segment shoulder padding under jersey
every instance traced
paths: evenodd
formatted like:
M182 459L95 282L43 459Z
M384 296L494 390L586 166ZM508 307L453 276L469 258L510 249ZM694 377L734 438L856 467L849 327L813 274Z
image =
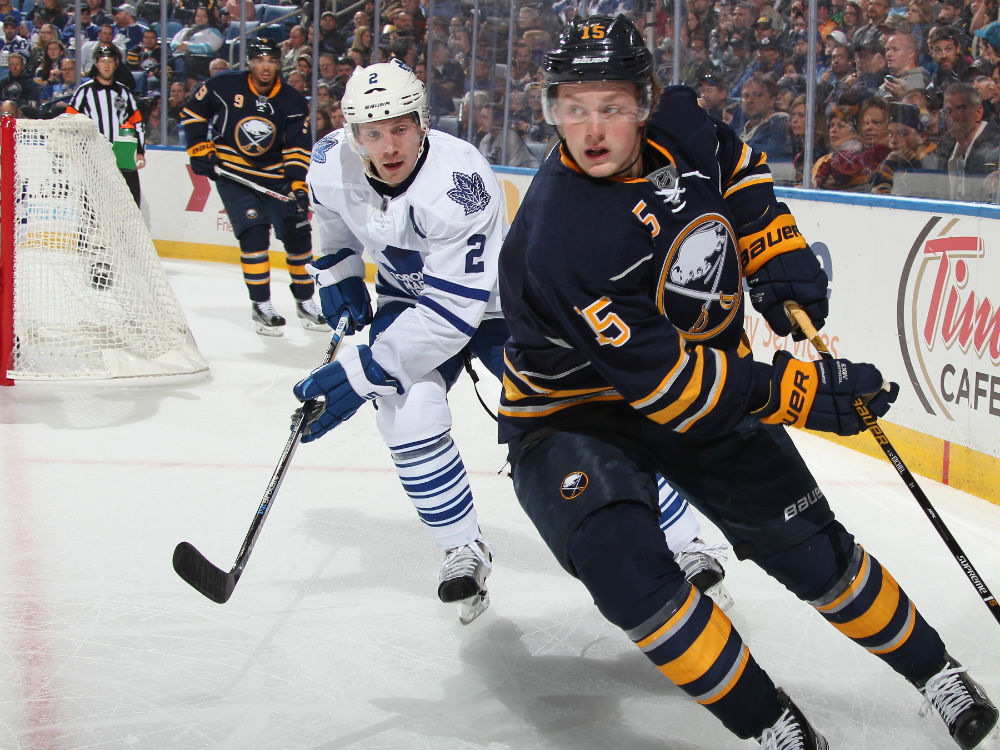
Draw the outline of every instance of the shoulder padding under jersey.
M716 130L717 121L710 117L698 103L696 93L691 87L679 85L667 87L662 93L660 100L650 119L650 134L655 140L659 140L657 131L667 135L665 143L671 151L682 152L693 163L699 165L716 165L718 161L717 152L719 135Z

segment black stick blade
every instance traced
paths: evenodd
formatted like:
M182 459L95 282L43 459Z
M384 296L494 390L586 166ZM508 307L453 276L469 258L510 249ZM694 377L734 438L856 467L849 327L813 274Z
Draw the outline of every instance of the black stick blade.
M222 604L227 602L234 590L237 578L235 574L224 572L214 565L192 545L187 542L181 542L176 547L173 554L173 566L176 573L185 581L202 594L213 601Z

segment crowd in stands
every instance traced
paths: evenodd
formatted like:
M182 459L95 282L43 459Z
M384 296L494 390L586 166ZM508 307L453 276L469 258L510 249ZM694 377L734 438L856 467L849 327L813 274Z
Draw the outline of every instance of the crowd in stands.
M78 55L86 77L95 45L111 41L123 51L122 81L135 88L148 124L167 122L167 144L181 143L176 114L201 79L239 66L238 35L242 1L247 35L266 35L282 42L281 70L286 83L307 95L316 114L316 138L343 125L339 102L353 68L395 56L410 65L428 86L432 125L474 142L493 165L536 168L556 136L542 115L543 59L563 24L576 15L624 13L644 24L653 7L657 76L664 86L678 81L696 89L703 109L734 126L745 142L766 152L778 182L827 189L996 202L1000 125L1000 31L997 0L817 0L814 85L807 87L809 40L806 0L556 0L387 0L360 2L321 1L318 28L314 28L312 2L255 4L247 0L168 0L168 34L159 34L160 2L145 0L110 8L101 0L87 0L77 21L60 0L37 0L27 13L0 0L4 34L0 42L0 100L9 100L26 116L53 116L78 84L75 74L77 24L84 40ZM161 45L167 45L169 94L165 113L159 103ZM679 35L675 34L674 6L682 9ZM148 126L150 145L160 142L160 133Z

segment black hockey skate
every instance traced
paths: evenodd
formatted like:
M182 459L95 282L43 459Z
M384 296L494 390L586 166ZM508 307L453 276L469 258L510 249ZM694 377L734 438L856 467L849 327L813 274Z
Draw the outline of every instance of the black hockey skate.
M286 323L285 319L277 313L271 301L270 300L262 302L252 302L252 319L255 324L255 329L258 334L268 336L282 336L284 332L284 327Z
M296 300L296 315L302 322L302 326L308 330L330 330L327 320L322 313L320 309L312 299L306 300Z
M757 740L763 750L828 750L828 744L825 738L814 730L799 709L782 689L778 687L777 694L779 703L784 709L778 720L770 727L766 728Z
M963 750L970 750L980 744L991 732L998 720L998 711L981 686L968 675L967 669L946 653L944 665L938 672L923 683L913 683L925 697L925 701L919 712L923 717L932 706L943 719L952 737Z

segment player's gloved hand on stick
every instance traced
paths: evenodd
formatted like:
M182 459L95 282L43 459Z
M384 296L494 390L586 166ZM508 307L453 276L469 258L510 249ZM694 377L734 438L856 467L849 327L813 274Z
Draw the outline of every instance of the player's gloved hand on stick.
M292 191L291 195L296 203L298 212L304 215L308 215L310 208L310 200L308 191L304 189L296 189Z
M369 346L344 346L335 361L317 368L292 388L297 399L304 402L312 398L325 398L324 408L311 420L304 433L302 442L311 442L348 419L367 401L391 394L402 393L402 388L398 382L384 371L372 357Z
M798 328L794 329L783 307L786 301L796 301L805 311L817 330L822 328L828 313L827 286L829 281L812 250L807 247L776 255L766 262L755 272L748 275L746 280L750 288L750 298L754 307L766 320L774 332L782 336L792 334L793 340L801 340L805 337Z
M328 270L343 260L339 252L319 257L305 267L317 287L323 313L327 320L338 320L345 311L350 314L350 322L347 329L347 335L361 330L372 321L373 315L369 291L363 277L352 275L335 282L335 275Z
M191 168L195 174L207 177L213 181L217 179L216 168L218 162L218 158L215 152L214 145L210 142L206 141L194 145L188 148Z
M834 433L844 436L857 434L867 428L852 403L860 396L865 400L867 408L876 418L884 415L898 395L899 387L897 383L888 383L888 390L884 389L885 382L882 375L873 365L866 363L855 363L845 359L825 359L814 361L795 360L787 351L779 351L774 355L769 398L763 406L752 413L768 424L785 424Z

